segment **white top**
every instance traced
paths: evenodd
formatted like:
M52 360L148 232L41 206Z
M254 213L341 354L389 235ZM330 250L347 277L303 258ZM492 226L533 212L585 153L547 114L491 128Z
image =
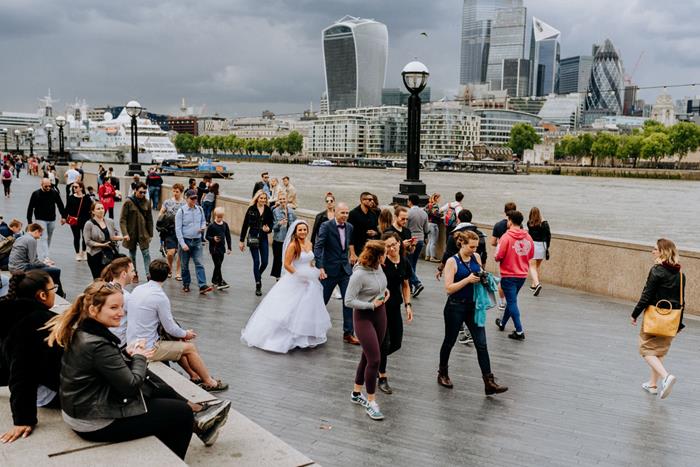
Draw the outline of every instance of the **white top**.
M80 177L80 173L75 169L70 169L65 174L66 178L66 182L67 184L71 184L77 181Z
M159 283L154 281L150 281L145 284L136 287L129 297L129 317L127 325L127 342L131 343L138 339L146 339L146 348L151 350L159 339L158 326L160 323L166 332L173 337L182 338L186 337L186 331L179 327L173 317L171 311L170 301Z

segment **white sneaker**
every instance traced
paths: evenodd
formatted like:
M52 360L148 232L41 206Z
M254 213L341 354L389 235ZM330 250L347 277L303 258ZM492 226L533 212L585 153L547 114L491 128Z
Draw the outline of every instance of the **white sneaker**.
M658 391L657 387L649 385L649 384L650 383L646 382L642 384L642 389L651 394L655 395L659 392Z
M371 401L366 407L366 412L371 419L376 420L383 420L384 416L379 408L378 403L377 405L376 401Z
M82 261L82 255L80 253L76 253L75 256L75 260L78 261Z
M676 381L676 377L670 374L662 380L660 392L658 390L659 399L665 399L670 395L672 388Z
M87 253L86 251L82 251L81 254L83 262L84 261L88 260L87 259Z

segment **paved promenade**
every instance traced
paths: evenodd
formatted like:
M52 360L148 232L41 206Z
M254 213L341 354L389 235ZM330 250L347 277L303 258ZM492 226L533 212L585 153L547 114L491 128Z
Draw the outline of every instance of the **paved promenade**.
M455 388L451 391L436 385L436 369L443 332L442 309L445 297L441 285L434 279L432 264L421 262L418 272L427 288L415 303L415 322L406 326L403 348L389 359L389 373L394 395L378 394L378 401L387 419L375 422L348 400L361 349L342 343L340 300L329 303L333 324L327 344L313 350L299 350L280 356L244 346L239 334L260 298L255 297L250 255L236 251L224 261L224 276L232 288L203 297L180 292L180 282L170 281L165 286L178 322L199 332L196 342L213 374L231 383L231 389L222 395L232 400L236 409L323 466L366 465L477 465L481 466L660 465L668 466L697 465L700 458L700 399L697 392L700 387L700 322L688 318L686 331L674 342L666 364L679 379L670 398L660 401L642 391L640 385L648 376L647 367L637 354L637 329L628 324L632 304L545 285L542 295L535 299L524 289L520 299L527 339L523 342L511 341L492 324L495 312L489 312L487 331L493 369L498 381L511 389L498 397L485 397L474 349L456 344L449 369ZM63 271L64 286L71 300L91 280L87 264L74 262L70 230L67 226L57 229L50 253ZM12 185L14 194L10 200L0 199L0 213L7 220L17 216L24 222L29 193L39 186L38 178L26 177ZM267 270L262 286L265 292L274 284ZM155 239L151 249L153 259L159 256ZM207 256L208 279L213 266Z

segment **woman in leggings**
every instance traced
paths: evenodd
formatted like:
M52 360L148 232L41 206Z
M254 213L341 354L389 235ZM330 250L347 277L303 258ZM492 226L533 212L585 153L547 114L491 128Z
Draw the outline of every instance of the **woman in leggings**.
M471 230L455 233L455 239L460 249L456 254L447 260L444 271L445 289L448 295L447 303L444 308L445 336L441 347L439 368L437 382L444 387L452 389L453 385L448 374L448 364L451 351L457 339L462 323L466 324L473 339L485 387L486 396L505 392L508 388L497 384L491 371L485 331L484 327L476 325L475 316L474 285L480 282L481 264L480 256L476 252L479 242L479 236Z
M375 420L380 420L384 418L375 399L375 393L381 354L380 349L385 334L387 322L385 303L390 297L387 287L387 281L381 267L385 257L385 246L383 241L372 240L367 242L359 258L349 282L345 296L345 305L353 309L353 320L355 333L360 342L362 354L356 373L354 387L351 397L351 401L364 407L368 415ZM363 384L366 389L367 397L363 395L361 391Z
M378 388L386 394L392 394L394 390L389 386L386 371L388 356L392 354L401 348L403 333L403 322L401 314L401 304L405 306L407 323L412 323L413 317L409 280L411 276L411 270L410 265L406 257L400 255L400 245L401 239L396 232L387 232L382 235L382 239L385 243L386 251L386 257L382 267L387 280L387 288L391 296L386 302L387 328L381 348L381 356L379 370Z

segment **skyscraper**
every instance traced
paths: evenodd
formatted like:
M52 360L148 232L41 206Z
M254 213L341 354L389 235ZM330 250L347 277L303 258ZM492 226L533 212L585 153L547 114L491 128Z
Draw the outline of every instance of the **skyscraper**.
M381 105L382 91L384 85L388 55L388 32L385 25L373 20L346 16L322 31L325 78L329 112L333 112L340 109Z
M486 76L489 59L492 26L496 18L497 9L507 8L522 7L522 0L464 0L463 9L461 40L460 77L460 85L486 83Z
M607 38L603 45L593 45L594 60L586 103L586 110L613 115L618 115L622 113L624 98L624 72L621 60L611 41Z
M491 90L498 90L502 89L501 77L503 73L503 60L520 59L524 58L525 40L525 32L527 20L527 9L524 7L514 7L497 10L496 17L492 27L490 47L489 51L486 81L491 84Z
M530 95L530 61L526 59L505 59L502 63L502 74L500 79L502 83L502 90L507 91L509 97L525 97Z
M531 41L530 58L532 70L531 77L532 94L538 96L544 96L549 94L558 92L559 78L560 50L560 31L537 18L533 17L533 23Z
M582 93L586 93L588 89L593 62L593 56L575 56L567 58L561 60L559 72L559 94Z

